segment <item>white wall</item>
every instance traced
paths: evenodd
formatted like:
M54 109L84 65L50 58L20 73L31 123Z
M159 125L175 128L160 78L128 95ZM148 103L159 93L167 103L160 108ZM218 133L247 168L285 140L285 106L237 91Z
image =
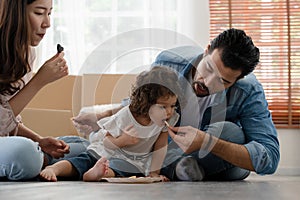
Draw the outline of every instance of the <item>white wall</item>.
M274 174L283 175L300 175L300 157L299 153L300 153L299 149L300 137L300 129L278 129L278 136L280 144L280 147L281 157L277 172Z
M179 13L178 14L178 29L177 31L182 34L193 40L203 48L205 48L209 43L209 22L210 24L209 15L209 0L178 0Z

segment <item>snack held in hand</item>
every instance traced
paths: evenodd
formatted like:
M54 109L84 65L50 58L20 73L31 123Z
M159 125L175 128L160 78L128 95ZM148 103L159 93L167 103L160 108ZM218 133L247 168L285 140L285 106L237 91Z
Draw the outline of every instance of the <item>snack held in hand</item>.
M170 124L166 121L164 121L167 127L170 127Z
M57 44L57 53L61 53L64 49L60 44Z

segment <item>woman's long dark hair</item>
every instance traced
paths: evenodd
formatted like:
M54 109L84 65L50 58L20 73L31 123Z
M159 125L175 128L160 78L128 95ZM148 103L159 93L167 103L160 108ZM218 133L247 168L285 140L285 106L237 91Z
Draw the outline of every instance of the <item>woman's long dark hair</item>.
M29 37L30 36L29 29L29 24L27 16L27 5L32 3L35 0L0 0L0 67L0 95L11 95L18 91L24 83L21 78L27 73L31 70L29 63L29 48L30 44Z

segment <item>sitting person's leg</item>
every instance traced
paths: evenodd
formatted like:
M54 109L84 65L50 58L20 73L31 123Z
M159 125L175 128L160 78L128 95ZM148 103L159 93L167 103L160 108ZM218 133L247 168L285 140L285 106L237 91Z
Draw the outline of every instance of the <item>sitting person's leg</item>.
M48 161L47 160L48 165L50 165L55 163L61 160L68 158L75 157L82 153L86 151L87 147L90 143L87 139L77 136L63 136L56 138L62 140L67 143L70 147L70 153L66 154L63 158L57 159L54 158L47 154L46 156Z
M250 171L245 169L240 168L235 166L232 167L227 169L226 169L218 173L212 174L206 177L205 180L216 181L228 181L243 180L249 176L250 175Z
M161 170L161 174L165 176L170 180L173 181L178 180L177 176L175 171L177 163L182 159L184 154L183 152L174 141L171 141L168 146L167 154L166 154L164 162Z
M111 170L112 168L113 172L114 170L115 176L122 177L127 177L134 176L141 177L145 176L137 167L130 163L124 160L116 158L113 158L109 160L109 165Z
M95 164L95 165L86 172L83 175L83 181L99 181L104 177L114 177L115 175L113 171L109 168L109 162L105 157L101 157Z
M203 179L208 180L241 180L246 178L250 173L251 171L236 167L214 155L207 151L200 150L193 153L189 155L183 155L182 151L178 150L171 150L170 153L168 152L167 156L175 157L177 159L175 161L167 166L162 169L162 174L166 175L170 180L198 181ZM235 124L230 122L217 122L206 127L204 131L214 136L224 140L239 144L245 143L245 137L243 132L241 128ZM195 165L196 162L199 165Z
M33 142L32 140L22 137L14 136L12 137L0 137L0 150L1 154L0 159L0 177L5 177L9 180L26 180L34 178L38 176L43 164L44 156L43 158L43 153L37 142Z
M60 177L69 178L76 180L82 180L83 178L83 174L93 167L97 161L97 159L92 156L87 152L82 152L80 155L66 159L61 160L53 164L48 166L43 170L41 171L40 176L44 179L50 181L57 181L59 176Z
M200 167L202 167L205 173L205 180L242 180L246 178L250 173L250 171L235 166L223 160L209 152L203 152L199 151L192 154L192 155L197 161ZM214 136L226 141L232 142L238 144L245 144L245 137L243 132L241 128L235 124L231 122L218 122L208 126L204 131Z
M98 181L102 178L107 177L105 178L114 177L129 177L133 176L142 177L146 175L142 173L141 173L139 169L137 167L130 163L125 160L116 158L111 158L108 162L106 158L103 157L98 160L96 164L85 173L84 172L83 179L85 181Z

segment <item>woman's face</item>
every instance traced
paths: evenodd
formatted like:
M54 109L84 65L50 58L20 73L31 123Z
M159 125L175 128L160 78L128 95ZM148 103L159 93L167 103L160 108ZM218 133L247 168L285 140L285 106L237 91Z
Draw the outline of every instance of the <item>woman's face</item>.
M28 5L27 6L27 13L29 21L30 27L29 26L30 34L30 44L33 46L37 46L43 38L46 33L46 31L50 26L50 16L52 9L52 0L35 0L34 2Z
M169 119L173 114L176 108L176 104L177 98L176 96L169 96L167 97L162 97L158 98L156 104L152 105L149 110L149 114L150 118L155 124L159 126L163 126L165 125L165 121Z

